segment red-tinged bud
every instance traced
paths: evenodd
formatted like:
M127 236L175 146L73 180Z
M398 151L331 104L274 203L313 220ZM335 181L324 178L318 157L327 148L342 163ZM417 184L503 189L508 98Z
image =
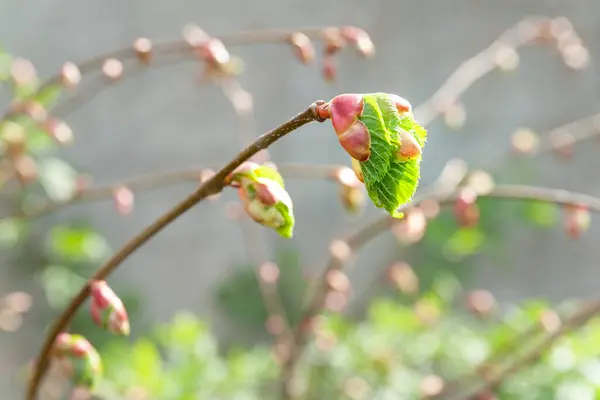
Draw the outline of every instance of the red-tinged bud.
M584 232L588 230L591 223L591 217L589 209L585 206L579 205L571 205L565 207L565 229L567 233L571 238L576 239L580 237Z
M375 53L375 47L368 33L363 29L351 26L342 27L340 31L342 38L346 40L348 43L352 44L361 55L368 58L372 57Z
M315 51L314 47L310 38L303 33L297 32L291 35L289 39L290 44L293 46L293 49L296 56L303 64L309 64L314 60L315 56Z
M345 43L344 39L339 28L335 27L328 27L323 30L322 34L324 46L326 55L332 55L336 53L344 47Z
M251 218L258 223L276 229L284 226L286 222L285 218L281 213L274 205L280 202L286 205L290 210L292 207L292 202L287 192L276 182L270 179L259 178L254 182L242 183L242 186L238 189L239 196L246 211Z
M365 124L360 121L356 121L350 128L343 133L338 134L338 140L340 144L352 158L358 160L356 161L364 162L369 159L371 152L371 139L370 134Z
M351 158L351 162L352 168L357 178L360 182L364 183L364 175L359 161L358 161L353 158Z
M472 227L477 225L479 221L480 213L479 207L476 203L477 197L477 193L472 187L465 187L460 189L459 193L455 202L454 209L455 218L460 227Z
M399 127L398 132L400 140L400 149L398 150L397 157L399 161L403 162L419 158L422 154L422 148L412 134L405 130Z
M359 180L352 169L347 167L341 167L336 172L336 178L340 185L340 199L346 210L351 213L354 214L360 211L364 206L366 197L365 196L363 183Z
M60 72L61 81L63 85L67 88L72 88L78 85L81 81L82 77L81 72L78 66L71 62L67 62L61 67Z
M102 71L105 76L110 80L115 81L121 78L123 74L124 67L122 62L114 58L109 58L103 63L102 67Z
M51 118L44 122L42 127L45 132L49 134L51 138L61 145L70 144L73 140L73 132L71 128L63 121Z
M137 38L133 44L133 48L139 61L143 63L149 63L152 58L152 43L149 39L145 38Z
M394 102L398 111L401 115L412 112L412 107L411 103L407 100L397 95L393 94L387 94L387 97Z
M90 282L91 303L90 307L90 311L93 321L102 328L116 334L127 336L130 332L130 326L126 310L122 302L107 284L105 281L94 280Z
M490 315L494 310L496 306L496 302L494 297L492 293L486 290L473 290L467 295L466 300L466 306L469 311L476 315L480 317L486 317Z
M337 77L337 66L336 61L334 57L330 55L326 55L323 59L322 70L322 75L324 80L329 83L335 81Z
M388 280L397 287L400 292L409 295L414 295L418 293L419 289L419 280L411 266L405 262L396 262L387 269L387 276Z
M134 194L127 186L121 185L113 188L113 198L115 206L119 214L123 215L127 215L131 213L133 209L134 201Z
M95 348L91 345L89 341L82 336L76 334L62 333L57 336L53 350L54 355L62 359L67 358L70 362L70 369L73 375L73 378L77 386L88 388L93 388L98 379L101 377L103 369L101 359Z
M15 170L16 177L22 184L27 185L33 182L37 179L38 175L38 168L37 164L34 159L30 156L26 154L22 154L13 161L14 170Z

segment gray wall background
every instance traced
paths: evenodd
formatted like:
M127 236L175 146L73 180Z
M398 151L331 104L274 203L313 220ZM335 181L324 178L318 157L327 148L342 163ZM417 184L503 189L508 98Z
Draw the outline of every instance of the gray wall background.
M423 171L423 186L432 181L449 158L464 157L473 167L485 167L509 152L508 135L520 126L530 126L540 132L600 110L600 2L592 0L552 1L397 0L347 1L189 1L149 2L145 1L3 0L0 5L0 40L11 52L33 60L44 77L52 73L66 60L83 60L99 53L129 45L138 35L158 39L178 39L182 26L193 21L214 36L246 29L354 24L369 30L377 47L377 56L369 62L349 54L341 56L339 80L330 86L322 82L318 68L300 66L285 47L271 45L230 50L246 60L247 69L240 82L254 95L257 131L263 132L288 118L316 99L328 99L337 93L385 91L401 94L416 105L427 98L462 61L484 48L506 29L530 14L569 17L591 52L592 62L586 70L575 74L547 47L526 48L521 54L521 66L511 75L495 72L469 90L463 98L469 116L463 130L454 133L439 120L429 126L430 136ZM67 119L77 135L74 145L60 154L80 169L92 173L97 183L117 181L125 177L186 167L192 165L222 163L237 151L237 123L232 108L217 88L193 85L198 69L189 63L145 73L103 92L88 105L76 111ZM226 194L221 201L204 203L165 230L126 262L113 279L129 281L143 292L151 314L165 321L178 309L189 308L215 321L210 296L214 282L228 274L232 261L245 259L238 225L224 222ZM519 228L507 240L515 266L483 264L476 280L506 301L530 295L557 299L579 295L597 296L599 227L594 226L579 242L567 241L560 230L537 235ZM306 269L319 270L329 241L379 214L372 206L361 220L347 220L337 202L335 186L323 182L289 181L288 186L296 205L297 230L293 243L301 252ZM74 207L53 217L89 216L116 248L193 189L190 184L137 195L135 213L124 219L115 214L110 202ZM273 160L314 163L348 163L329 125L312 124L272 147ZM598 143L577 147L578 162L560 165L547 156L537 160L545 185L600 194ZM0 334L0 388L10 387L18 398L17 383L9 378L17 366L37 351L43 332L34 312L19 335ZM369 285L386 265L394 241L389 235L370 245L350 275L355 282ZM17 289L33 290L35 283L3 273L0 294ZM282 241L269 232L259 231L272 249Z

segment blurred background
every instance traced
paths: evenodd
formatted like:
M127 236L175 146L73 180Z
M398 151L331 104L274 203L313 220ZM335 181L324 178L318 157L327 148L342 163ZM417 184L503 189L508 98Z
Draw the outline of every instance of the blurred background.
M377 50L369 60L346 48L336 58L336 80L328 82L323 79L322 42L314 40L318 55L312 65L302 65L285 42L229 47L230 54L243 60L237 94L249 92L254 110L237 112L219 84L201 84L201 61L156 57L156 67L125 64L124 73L140 70L121 82L90 78L90 90L63 92L52 114L67 123L73 134L72 144L60 145L68 131L53 129L54 137L27 122L13 121L24 127L29 158L11 176L5 144L0 180L1 297L0 318L0 389L7 399L22 398L27 363L38 353L47 327L100 264L128 240L199 185L200 167L224 165L249 139L280 124L317 99L327 100L339 93L382 91L402 95L416 107L426 102L464 61L477 55L511 27L531 16L558 18L548 36L575 30L574 48L558 50L555 41L517 48L509 44L491 63L495 66L428 125L429 140L425 149L419 193L434 182L449 159L461 158L471 170L486 170L497 183L538 185L594 195L600 194L598 137L571 146L572 138L600 131L600 78L600 7L594 0L552 1L316 1L124 2L31 1L3 0L0 9L0 68L2 109L8 110L12 101L33 94L36 84L55 74L67 60L76 63L126 47L140 36L156 42L181 39L183 27L195 24L212 36L228 35L240 31L353 25L367 30ZM504 342L567 300L597 297L598 226L592 224L582 236L566 230L563 209L547 204L480 199L480 219L475 226L461 227L450 209L429 221L423 239L411 241L401 229L380 236L365 247L347 272L352 288L341 313L326 312L329 332L340 340L330 350L311 343L306 372L307 398L406 399L430 397L458 387L442 385L468 373ZM264 260L278 263L281 300L291 322L298 321L307 286L325 269L331 239L343 238L383 214L368 202L361 213L349 216L339 200L339 184L330 180L298 179L285 176L287 189L294 201L296 221L294 239L286 240L244 218L234 218L238 200L233 190L193 208L127 260L108 281L128 307L133 337L118 339L94 327L85 309L76 318L72 330L83 333L103 354L108 379L100 385L97 398L222 399L277 398L277 367L269 353L273 333L264 328L267 319L255 273ZM594 399L600 386L597 362L590 368L600 347L576 336L569 355L548 356L525 377L510 381L495 393L502 399ZM43 206L46 199L66 201L89 175L93 187L192 167L199 171L175 183L137 192L132 212L120 214L110 193L97 201L77 202L33 218L14 217ZM308 125L271 147L270 156L275 163L351 165L328 123ZM371 364L378 344L400 340L398 346L430 349L400 357L408 362ZM535 156L514 157L515 149L534 136L527 129L539 133L540 143L562 148ZM439 330L419 321L415 303L430 299L445 322ZM482 320L479 309L464 306L473 288L486 305L495 299L494 316ZM64 381L46 387L45 398L63 398ZM7 144L21 133L4 125L3 139ZM411 266L398 275L390 274L390 266L401 261ZM429 118L426 107L417 110L417 117ZM457 354L460 340L472 346ZM335 356L323 359L318 355L327 349ZM580 119L583 123L554 129Z

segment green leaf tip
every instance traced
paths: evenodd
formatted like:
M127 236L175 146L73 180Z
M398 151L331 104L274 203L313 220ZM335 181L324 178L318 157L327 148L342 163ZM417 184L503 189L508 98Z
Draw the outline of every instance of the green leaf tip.
M337 96L327 104L331 120L341 145L353 159L353 168L359 179L364 182L369 196L375 206L384 209L394 218L402 218L404 214L397 209L410 201L417 189L420 177L420 166L422 151L427 139L427 132L414 118L410 102L396 95L384 93L373 93L369 94L345 94ZM366 138L361 134L365 127L368 133Z
M283 179L275 168L267 165L261 165L251 162L245 162L239 167L226 179L226 183L233 187L238 188L238 193L245 210L254 221L273 229L281 236L287 238L292 238L295 221L293 213L293 203L285 188Z

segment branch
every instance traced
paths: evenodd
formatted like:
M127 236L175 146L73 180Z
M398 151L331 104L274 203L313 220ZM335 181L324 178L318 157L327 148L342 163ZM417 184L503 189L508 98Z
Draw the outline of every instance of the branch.
M546 17L536 17L525 19L506 31L486 49L461 64L432 96L422 104L415 108L415 114L417 118L423 125L427 125L450 107L457 104L459 98L475 83L497 68L502 67L503 63L518 62L518 55L515 51L524 46L541 42L550 42L556 44L566 63L573 68L581 66L572 64L564 50L568 47L558 40L559 36L568 32L573 43L581 41L570 26L565 24L561 26L562 18L553 19ZM505 68L513 66L506 65Z
M289 133L313 121L323 122L317 113L316 108L325 102L317 101L308 108L280 126L263 135L243 150L231 161L221 169L211 178L205 182L193 193L173 208L161 216L136 236L129 241L104 264L98 270L91 279L104 280L124 261L132 254L154 236L176 219L208 196L216 194L222 191L225 178L239 166L259 151L264 149ZM37 359L32 377L28 384L27 399L35 400L39 385L48 365L49 358L52 347L57 335L65 329L78 309L89 296L89 285L86 284L75 297L52 326L45 340Z
M282 371L282 392L283 398L293 398L292 388L294 371L306 347L310 334L310 325L315 316L322 311L328 291L328 287L325 278L330 271L343 269L350 257L381 234L390 229L397 220L387 215L376 220L342 240L334 241L330 249L329 260L318 286L308 304L300 323L295 327L293 341ZM578 205L588 207L591 211L600 212L600 199L592 196L556 189L552 189L523 185L499 185L487 193L480 193L478 197L484 197L525 201L536 201L566 205ZM440 202L441 207L452 204L459 194L458 190L448 193L447 189L433 189L431 193L420 197L400 208L399 211L405 211L413 207L417 207L425 200L432 200Z
M535 345L522 355L516 357L509 363L505 367L498 370L493 374L484 378L485 382L474 387L461 394L452 397L448 400L473 400L476 395L480 393L495 389L502 384L505 380L519 371L533 364L561 338L567 334L581 328L592 318L600 313L600 301L594 301L586 304L566 318L560 328L548 333Z

